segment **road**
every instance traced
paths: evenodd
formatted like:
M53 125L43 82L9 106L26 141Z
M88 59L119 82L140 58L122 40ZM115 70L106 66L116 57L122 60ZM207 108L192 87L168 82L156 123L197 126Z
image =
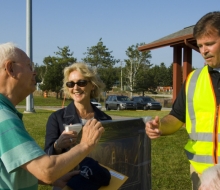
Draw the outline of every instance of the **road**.
M52 111L55 111L62 108L61 106L34 106L34 108L35 110L40 109ZM134 118L136 117L129 117L117 116L109 114L112 118L114 120L129 119ZM172 109L170 108L165 108L163 107L161 111L169 111ZM26 108L26 106L16 106L16 108ZM114 112L114 110L111 111ZM104 109L103 111L105 111Z

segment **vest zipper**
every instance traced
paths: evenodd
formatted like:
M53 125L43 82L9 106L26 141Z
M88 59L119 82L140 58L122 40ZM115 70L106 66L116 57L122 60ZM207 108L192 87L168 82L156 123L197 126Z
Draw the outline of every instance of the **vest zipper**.
M218 116L219 110L219 106L218 104L216 111L215 125L214 132L214 163L217 164L218 164Z

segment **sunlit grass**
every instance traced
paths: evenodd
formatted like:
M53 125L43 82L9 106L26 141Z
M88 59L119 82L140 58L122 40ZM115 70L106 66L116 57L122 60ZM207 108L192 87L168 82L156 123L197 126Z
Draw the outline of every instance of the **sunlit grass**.
M188 136L185 128L183 128L172 135L161 137L157 139L150 141L152 142L151 147L151 153L152 163L151 167L152 171L152 190L189 190L193 187L191 187L189 167L189 163L185 154L184 149L184 145L186 144Z
M45 98L42 96L34 96L34 105L39 106L60 106L60 107L64 104L65 106L69 104L72 100L68 99L62 100L64 99L58 99L60 98L56 99L55 97L50 97L50 96L46 98ZM19 105L26 105L26 99L23 100L23 101L18 104Z

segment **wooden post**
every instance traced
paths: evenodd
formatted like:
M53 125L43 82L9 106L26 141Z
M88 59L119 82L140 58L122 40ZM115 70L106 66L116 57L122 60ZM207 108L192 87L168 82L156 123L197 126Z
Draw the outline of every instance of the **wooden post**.
M178 46L174 46L173 61L173 102L174 102L181 88L182 82L182 75L181 68L182 52L182 47Z

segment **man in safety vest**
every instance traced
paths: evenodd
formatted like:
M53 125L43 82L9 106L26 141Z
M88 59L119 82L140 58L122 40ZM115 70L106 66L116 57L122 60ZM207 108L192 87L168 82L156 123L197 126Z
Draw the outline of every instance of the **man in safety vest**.
M162 135L168 135L173 133L180 129L185 123L187 131L189 135L189 139L185 147L185 151L191 165L191 177L197 175L195 179L199 179L200 174L206 169L220 163L220 105L220 37L220 11L211 12L203 16L196 24L194 28L193 34L199 48L201 54L206 62L205 66L190 73L183 85L179 94L173 105L171 112L160 120L157 115L153 120L146 123L146 127L145 129L147 134L152 140ZM199 180L196 180L192 179L193 185L193 190L198 188L199 184Z

